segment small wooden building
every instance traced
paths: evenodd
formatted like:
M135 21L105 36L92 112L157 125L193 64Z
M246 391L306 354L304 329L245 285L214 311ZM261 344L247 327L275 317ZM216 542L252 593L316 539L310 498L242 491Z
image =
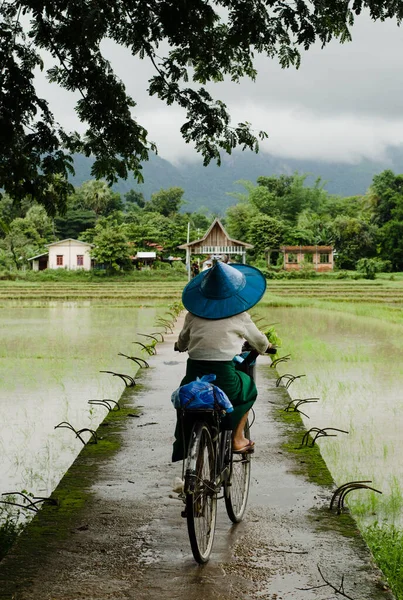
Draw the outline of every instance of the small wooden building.
M197 240L180 245L179 248L187 251L188 263L192 255L226 255L230 257L234 255L241 255L243 264L246 262L246 250L254 247L250 244L230 238L220 220L217 217L213 222L204 236Z
M284 270L299 270L305 265L312 265L315 270L319 272L323 272L333 270L333 246L284 246L279 249L283 253L284 259Z
M146 267L151 267L154 263L156 260L156 252L150 252L138 251L134 257L132 259L137 268Z

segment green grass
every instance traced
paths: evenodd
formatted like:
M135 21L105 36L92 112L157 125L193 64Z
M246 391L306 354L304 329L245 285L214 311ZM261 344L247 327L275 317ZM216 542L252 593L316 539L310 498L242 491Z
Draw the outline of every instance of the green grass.
M85 271L83 270L71 271L63 269L49 269L37 272L31 271L0 272L0 280L9 284L13 282L19 283L30 282L47 282L56 281L60 282L64 281L69 282L102 282L106 281L114 283L157 280L164 281L187 281L187 275L183 265L180 265L181 268L154 269L139 271L135 270L127 273L118 273L113 275L109 275L104 271Z
M367 319L375 319L385 321L396 324L403 324L403 311L401 307L403 304L403 293L398 305L385 305L385 300L372 297L365 300L361 298L353 301L350 298L343 301L335 301L330 292L327 299L312 298L298 296L297 291L290 290L285 297L266 293L258 308L265 307L306 308L312 308L329 311L347 313Z
M386 577L391 588L397 600L403 600L403 532L392 525L375 523L363 531L364 537L372 553L377 564L381 569Z
M184 281L164 281L160 280L146 281L133 281L119 280L117 281L101 281L97 282L83 281L34 282L18 281L11 282L7 281L0 281L0 306L35 307L47 306L51 303L61 303L72 302L80 304L89 302L93 306L113 305L118 306L142 306L159 303L166 305L181 299L181 295L184 285Z

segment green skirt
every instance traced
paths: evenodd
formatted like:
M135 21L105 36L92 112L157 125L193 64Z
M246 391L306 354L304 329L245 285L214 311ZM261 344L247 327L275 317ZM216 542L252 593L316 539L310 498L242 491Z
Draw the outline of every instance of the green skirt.
M212 373L216 375L216 379L213 383L225 392L234 407L234 411L226 415L223 419L221 423L223 429L235 429L243 415L250 410L256 399L257 395L257 390L254 381L246 374L236 369L233 361L203 361L188 359L186 374L180 385L184 385L189 383L199 377ZM185 427L183 432L182 426L178 419L176 426L175 433L175 441L173 445L173 450L172 461L182 460L185 456L190 436L191 431L189 427Z

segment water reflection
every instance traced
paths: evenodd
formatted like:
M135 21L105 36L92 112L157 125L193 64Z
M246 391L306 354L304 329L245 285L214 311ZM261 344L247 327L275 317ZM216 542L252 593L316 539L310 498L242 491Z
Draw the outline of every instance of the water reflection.
M307 427L335 427L349 431L349 435L338 434L336 438L322 438L319 443L323 455L338 485L353 479L372 479L374 486L384 492L384 496L375 499L366 492L357 492L350 495L349 503L368 512L368 506L361 507L372 498L372 509L380 517L402 521L403 455L403 326L360 318L353 315L310 309L275 308L264 310L270 312L270 322L280 322L276 327L283 340L282 354L292 353L292 361L278 366L280 374L290 372L296 375L305 373L306 377L296 380L289 388L292 398L320 397L318 404L305 405L304 410L311 418L304 420Z
M122 380L98 372L103 369L135 373L135 365L116 355L120 351L131 355L137 331L146 332L155 329L156 308L128 308L68 306L60 305L46 308L3 308L0 313L0 406L1 412L0 435L0 493L24 489L37 495L46 495L51 492L82 447L81 441L75 439L73 432L63 429L54 430L55 425L66 420L78 429L85 427L96 428L105 415L105 408L87 405L90 398L119 398L124 388Z

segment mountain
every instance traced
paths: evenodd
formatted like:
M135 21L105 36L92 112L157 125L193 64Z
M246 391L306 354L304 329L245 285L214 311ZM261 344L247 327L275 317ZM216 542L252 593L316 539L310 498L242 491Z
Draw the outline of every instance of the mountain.
M397 173L403 172L403 146L388 148L385 160L379 162L364 160L354 164L276 157L265 153L236 152L232 155L223 157L221 168L213 164L203 168L201 158L195 162L183 162L177 166L158 156L152 154L149 161L143 164L144 184L137 184L131 175L125 180L120 180L113 188L122 194L133 188L143 193L147 200L152 194L160 189L175 186L182 187L185 191L184 197L187 202L183 209L193 211L203 206L213 213L223 214L228 206L236 203L236 199L228 195L229 192L240 192L244 189L234 183L238 180L245 179L254 182L260 176L291 174L297 171L301 174L308 174L307 183L312 184L318 176L325 182L325 189L331 193L346 196L364 194L371 183L373 176L386 169L391 169ZM90 173L93 159L75 154L74 161L76 174L70 180L76 187L92 177Z

